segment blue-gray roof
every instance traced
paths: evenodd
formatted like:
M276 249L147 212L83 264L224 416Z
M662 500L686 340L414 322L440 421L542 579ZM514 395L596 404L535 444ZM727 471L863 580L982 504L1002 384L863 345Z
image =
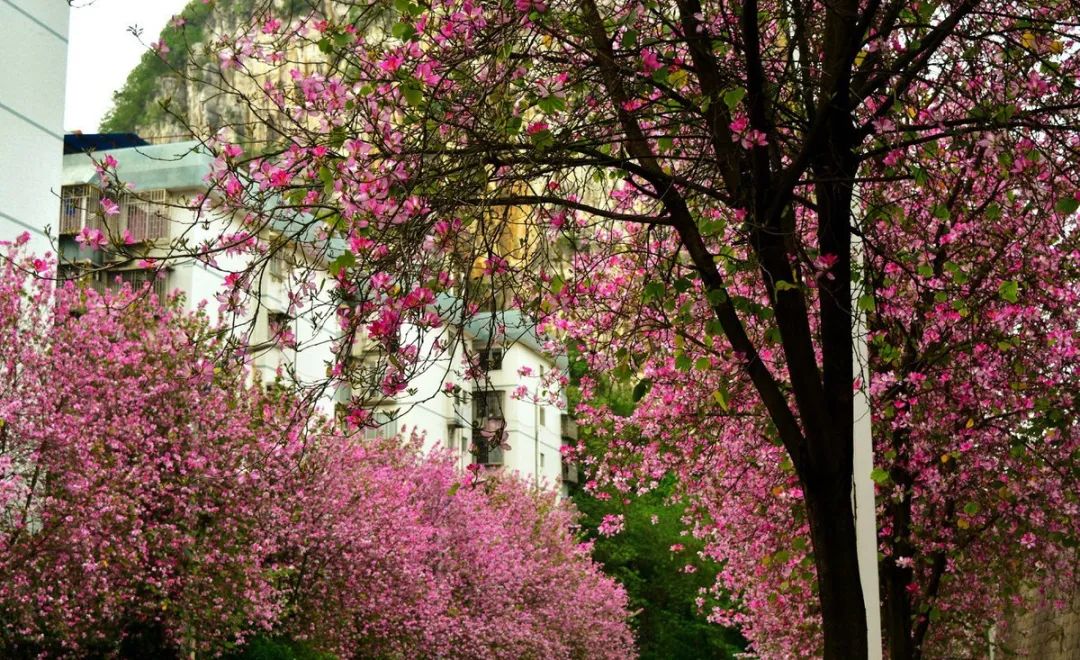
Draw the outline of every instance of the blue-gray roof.
M117 162L117 174L122 181L133 184L136 191L161 189L172 190L186 190L206 187L205 178L209 171L214 158L197 140L99 151L93 154L95 160L100 161L110 154ZM93 161L87 154L78 153L64 155L63 162L62 186L88 184L101 186Z

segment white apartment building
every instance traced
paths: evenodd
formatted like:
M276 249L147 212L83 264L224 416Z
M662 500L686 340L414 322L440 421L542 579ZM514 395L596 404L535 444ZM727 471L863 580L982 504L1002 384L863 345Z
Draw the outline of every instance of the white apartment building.
M62 0L0 0L0 59L4 68L0 78L0 162L5 164L4 174L0 178L0 240L11 240L26 231L31 235L29 249L42 254L50 248L43 228L57 216L63 136L63 123L69 11L68 3Z
M516 312L475 314L466 324L450 324L449 333L456 338L452 351L435 351L435 337L404 328L401 341L419 342L424 368L411 379L407 393L375 404L375 416L383 425L364 431L371 436L415 431L424 435L427 448L444 447L455 453L463 470L470 463L517 472L537 484L566 490L578 482L578 467L562 462L561 445L576 440L576 426L550 398L538 403L533 396L518 397L514 392L523 384L534 394L539 388L539 376L559 366L546 357L534 329ZM119 214L108 216L100 214L101 182L93 161L84 152L64 155L61 204L50 223L65 274L90 266L94 287L149 284L160 297L179 289L189 310L208 300L209 312L217 308L216 296L224 290L226 275L246 268L245 256L219 256L213 266L167 248L179 238L190 247L229 231L228 219L200 218L189 207L191 199L206 192L205 178L214 159L196 141L148 145L132 136L71 136L68 142L79 147L126 144L131 146L95 151L93 159L115 158L120 179L133 185L133 192L119 199ZM272 259L256 284L257 304L249 307L244 328L253 347L252 361L267 383L280 369L302 385L324 381L332 358L331 344L338 335L334 318L313 319L311 314L288 315L287 292L294 265L283 259ZM108 247L94 249L74 240L84 228L100 229L114 239L127 232L132 249L156 260L154 271ZM296 338L298 349L283 349L273 344L271 326L288 324ZM463 343L478 357L486 377L465 379ZM319 402L327 412L353 395L344 387L335 392L324 392ZM318 279L317 288L326 291L322 256L312 256L303 269ZM370 343L360 340L353 347L353 359L379 360ZM483 434L504 433L503 447L488 448ZM444 298L445 308L438 310L449 320L453 300ZM459 385L453 393L446 390L447 381ZM280 227L287 236L296 230Z
M126 283L136 287L149 283L160 298L177 290L183 294L189 312L205 302L212 320L219 307L217 296L225 290L226 276L247 268L247 256L219 254L211 265L189 255L204 242L241 228L230 220L208 215L198 216L189 208L193 198L206 192L205 179L214 158L195 141L154 145L143 144L94 152L94 159L101 161L110 156L116 160L118 177L133 187L131 194L119 198L119 213L108 217L99 212L103 186L93 161L84 153L69 153L63 157L61 203L52 225L63 276L89 271L92 286L110 289ZM252 362L264 382L272 381L279 368L300 383L313 383L325 379L335 333L328 323L311 323L301 315L288 315L287 289L293 266L282 259L272 259L252 287L256 294L244 314L221 319L243 334L251 347ZM126 233L131 244L126 248L154 261L149 269L142 259L132 259L107 246L98 249L75 240L85 228L102 230L114 241ZM284 349L272 341L272 325L289 326L296 338L297 349ZM72 136L80 143L93 142L94 136ZM188 248L171 250L175 241L184 241ZM328 406L333 396L327 394L322 402ZM316 278L324 277L323 271L312 271ZM117 142L101 135L103 143Z
M546 354L532 323L515 311L476 314L466 323L453 324L449 334L455 339L451 349L441 353L432 350L433 339L403 331L403 341L420 341L422 355L440 354L427 362L421 372L409 382L410 392L378 403L374 411L381 426L365 431L370 436L415 432L423 433L428 447L442 446L457 455L461 469L474 462L488 469L513 470L539 486L558 487L564 495L579 482L578 465L562 460L562 445L577 443L577 427L564 408L543 394L542 375L566 365L553 362ZM483 378L465 378L463 346L467 346L485 373ZM445 318L453 318L454 300L445 297L435 304ZM354 356L361 359L378 359L368 353L364 341L354 345ZM493 443L491 439L501 435L503 443ZM458 386L451 391L445 386L449 383Z

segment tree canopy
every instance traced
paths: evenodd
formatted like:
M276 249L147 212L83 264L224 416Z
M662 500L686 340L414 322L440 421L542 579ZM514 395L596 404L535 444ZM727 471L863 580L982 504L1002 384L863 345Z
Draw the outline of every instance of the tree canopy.
M851 503L854 393L864 390L873 400L886 638L894 659L972 647L1000 612L1015 583L1075 589L1077 260L1078 27L1073 2L1013 0L766 0L415 2L334 3L334 11L291 22L256 12L250 30L214 41L220 69L260 84L231 90L251 121L267 127L265 143L240 148L223 133L207 206L243 214L254 236L276 215L303 212L319 241L339 240L343 248L330 265L339 290L334 309L343 327L342 356L359 327L385 346L398 372L422 358L392 339L403 324L434 328L428 301L465 288L464 272L484 282L463 315L485 301L514 304L574 340L588 367L636 381L642 404L629 423L597 413L589 421L617 435L634 423L621 449L596 464L598 479L645 490L663 473L675 470L699 507L702 534L713 534L724 581L747 605L736 617L758 652L777 655L817 648L828 658L864 658L867 650ZM856 374L854 334L866 327L870 382Z

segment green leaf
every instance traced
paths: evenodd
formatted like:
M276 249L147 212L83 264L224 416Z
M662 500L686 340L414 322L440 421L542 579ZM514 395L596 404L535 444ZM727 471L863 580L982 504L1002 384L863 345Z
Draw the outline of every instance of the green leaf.
M798 290L799 287L795 284L782 280L778 280L775 284L776 291Z
M713 399L725 412L729 410L729 394L723 386L720 390L714 391L712 395Z
M635 386L632 393L633 400L635 403L639 401L651 390L653 383L651 379L646 378L638 382Z
M875 297L871 294L865 294L860 296L857 303L858 310L865 312L872 312L876 310Z
M746 90L742 88L734 88L726 91L723 95L723 100L729 109L734 109L742 100L746 94Z
M412 23L406 22L399 22L394 25L391 30L391 33L393 37L402 41L410 41L417 33L415 27Z
M423 103L423 93L417 80L411 80L401 84L402 94L408 104L413 107L417 107Z
M934 273L933 267L929 264L919 264L917 271L918 275L922 277L932 277Z
M665 290L664 283L657 281L650 281L645 285L642 297L642 302L646 304L661 298L663 297Z
M683 371L689 371L693 365L691 358L684 353L679 353L675 359L675 365L678 370Z
M623 34L620 41L622 48L627 49L633 49L636 47L638 39L638 31L630 29L632 30L626 30Z
M973 515L977 514L980 509L979 503L974 502L967 502L963 508L964 512L969 515Z
M1017 282L1011 280L1002 283L998 291L1000 297L1010 303L1016 303L1018 299L1019 286Z
M697 370L702 371L708 371L711 367L711 361L706 357L702 357L696 360L694 365Z
M715 289L707 291L706 296L711 305L717 306L727 302L728 297L723 290Z
M558 295L562 291L565 285L565 280L559 275L555 275L552 279L550 286L551 294Z
M459 483L454 483L448 491L448 496L453 497L457 493L460 488L461 484Z
M548 129L544 129L535 133L531 134L530 139L534 147L542 151L554 145L554 134Z
M1058 201L1055 206L1055 210L1066 215L1070 215L1076 212L1080 207L1080 201L1074 197L1066 197L1059 200Z
M538 100L537 105L543 112L550 115L560 111L565 110L566 106L565 100L555 95L551 95Z
M341 271L352 267L356 265L356 259L354 254L350 251L346 250L329 264L328 270L331 276L336 277Z
M890 477L888 472L881 468L874 468L870 474L870 478L875 484L882 485L888 482Z

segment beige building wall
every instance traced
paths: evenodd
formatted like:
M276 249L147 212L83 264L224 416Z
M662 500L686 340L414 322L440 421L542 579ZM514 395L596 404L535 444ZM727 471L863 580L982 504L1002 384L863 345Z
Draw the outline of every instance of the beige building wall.
M1040 608L1017 614L1009 623L1009 628L1002 637L1000 653L996 653L996 657L1005 658L1016 656L1041 660L1080 660L1080 593L1076 593L1065 610L1057 610L1052 607Z

